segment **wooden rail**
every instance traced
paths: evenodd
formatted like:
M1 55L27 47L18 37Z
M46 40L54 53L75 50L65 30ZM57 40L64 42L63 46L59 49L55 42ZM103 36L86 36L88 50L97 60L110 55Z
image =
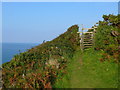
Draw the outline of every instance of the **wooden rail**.
M93 47L94 43L94 35L96 30L94 30L98 27L93 27L95 28L88 28L88 31L90 29L94 29L93 32L83 32L83 30L86 30L83 28L82 27L82 32L76 32L79 33L80 37L80 47L82 51L85 49Z
M91 48L92 47L94 42L93 43L94 40L93 39L94 33L92 32L85 32L81 35L80 40L80 46L81 50L88 49L86 48Z

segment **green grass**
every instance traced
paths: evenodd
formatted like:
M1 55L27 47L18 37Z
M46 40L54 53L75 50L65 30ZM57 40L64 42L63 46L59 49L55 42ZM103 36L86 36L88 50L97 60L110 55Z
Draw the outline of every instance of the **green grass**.
M79 44L79 36L77 32L79 27L77 25L73 25L64 33L57 37L51 41L46 42L39 45L28 50L24 52L14 56L11 61L6 63L2 64L2 78L4 83L3 84L4 88L17 88L15 87L24 88L49 88L53 86L57 78L61 78L65 72L66 68L66 63L69 59L66 58L71 58L76 50ZM50 63L51 61L55 61L57 63Z
M76 51L73 58L69 58L69 62L67 63L68 65L67 66L67 70L66 68L67 74L63 76L65 77L63 77L58 79L54 86L52 87L57 88L70 88L71 84L70 82L72 77L71 78L71 73L73 70L73 68L76 68L75 65L76 60L78 60L80 53L79 55L80 51ZM76 54L77 53L79 54Z
M68 73L61 79L57 82L56 81L55 87L60 88L117 88L118 74L118 64L107 61L103 62L100 62L99 60L102 56L103 51L94 51L93 49L89 49L89 50L84 51L83 55L80 51L76 51L76 53L75 53L73 58L71 59L69 64L68 65L67 69Z

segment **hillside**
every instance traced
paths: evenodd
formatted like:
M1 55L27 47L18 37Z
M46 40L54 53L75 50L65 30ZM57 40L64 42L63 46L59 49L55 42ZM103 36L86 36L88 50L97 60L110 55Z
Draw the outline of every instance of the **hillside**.
M77 32L78 32L79 27L76 25L71 26L66 32L62 34L58 37L51 41L49 41L42 43L42 44L30 49L27 51L18 55L15 55L11 61L3 64L2 66L3 86L5 88L117 88L119 83L119 76L118 67L120 60L120 20L118 20L118 15L114 15L110 14L108 15L103 15L103 21L99 21L95 32L93 40L94 40L94 46L91 48L86 49L82 52L80 48L80 44L79 42L80 38ZM93 31L91 28L90 32Z
M51 41L46 42L27 51L18 55L15 55L13 59L9 62L5 63L2 65L3 69L2 77L3 79L3 86L6 88L51 88L54 84L59 75L60 78L65 73L66 63L69 62L69 58L73 57L74 51L76 51L77 48L79 44L78 42L79 38L77 33L78 31L78 27L77 25L73 25L64 33L62 34L58 37Z
M118 77L119 79L118 72L118 64L109 62L107 61L105 61L101 63L100 59L102 58L102 54L105 52L101 51L97 51L93 49L88 49L84 51L84 54L79 50L76 51L72 59L71 58L71 63L68 64L67 71L68 71L66 75L63 75L65 76L61 78L63 79L59 79L57 83L55 83L54 87L57 88L62 88L60 87L65 88L96 88L96 89L97 90L97 88L100 88L100 89L101 90L101 88L116 88L118 87Z
M107 15L103 15L103 21L99 21L94 35L94 46L91 48L86 49L82 52L81 50L76 50L76 51L71 61L68 65L67 69L68 73L61 79L55 85L56 89L57 87L72 88L110 88L117 88L120 86L119 79L120 81L119 75L119 71L120 53L120 24L119 15L114 15L111 14ZM88 31L90 32L93 31L92 29Z

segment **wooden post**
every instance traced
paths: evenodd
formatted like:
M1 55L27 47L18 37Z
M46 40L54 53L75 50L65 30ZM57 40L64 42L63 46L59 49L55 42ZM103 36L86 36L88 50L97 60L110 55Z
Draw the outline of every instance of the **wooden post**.
M83 25L82 23L82 30L81 41L81 51L83 52L84 47L83 46L84 38L83 29L84 31Z
M83 44L84 38L83 40L84 37L82 33L81 38L81 44L80 45L82 46L80 46L82 53L83 51L83 47L84 49Z
M95 35L97 27L94 27L93 36L93 46L95 46Z
M79 35L80 41L80 48L81 46L81 35L80 34L83 32L77 32Z
M82 53L85 48L89 48L93 46L94 44L94 37L95 29L98 27L88 28L83 28L83 24L82 27L82 29L81 30L82 32L77 32L78 33L79 33L81 39L80 40L80 46ZM83 31L84 30L89 30L90 29L94 29L94 31L92 32L84 32ZM89 35L86 35L87 34Z

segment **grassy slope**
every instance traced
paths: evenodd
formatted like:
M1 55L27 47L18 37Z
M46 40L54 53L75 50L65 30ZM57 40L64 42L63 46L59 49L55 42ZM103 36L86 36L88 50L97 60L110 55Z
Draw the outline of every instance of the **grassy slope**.
M79 42L79 37L77 33L79 28L77 25L73 25L64 33L62 34L58 37L51 41L46 42L33 48L28 50L28 51L18 54L20 55L15 55L11 61L6 63L2 64L2 76L3 84L4 88L52 88L52 87L57 79L58 77L62 77L65 72L67 63L70 60L67 58L71 58L72 57L74 52L78 46L79 45L78 40Z
M100 51L95 51L91 49L86 51L85 51L82 57L80 56L82 55L80 51L77 51L74 56L71 60L72 60L70 64L69 63L67 70L68 68L68 74L61 80L57 83L56 82L56 87L73 88L113 88L117 87L117 82L118 78L117 78L118 76L117 75L118 65L114 63L111 63L107 61L103 62L100 62L99 60L101 57L102 52ZM82 58L82 63L81 61Z

